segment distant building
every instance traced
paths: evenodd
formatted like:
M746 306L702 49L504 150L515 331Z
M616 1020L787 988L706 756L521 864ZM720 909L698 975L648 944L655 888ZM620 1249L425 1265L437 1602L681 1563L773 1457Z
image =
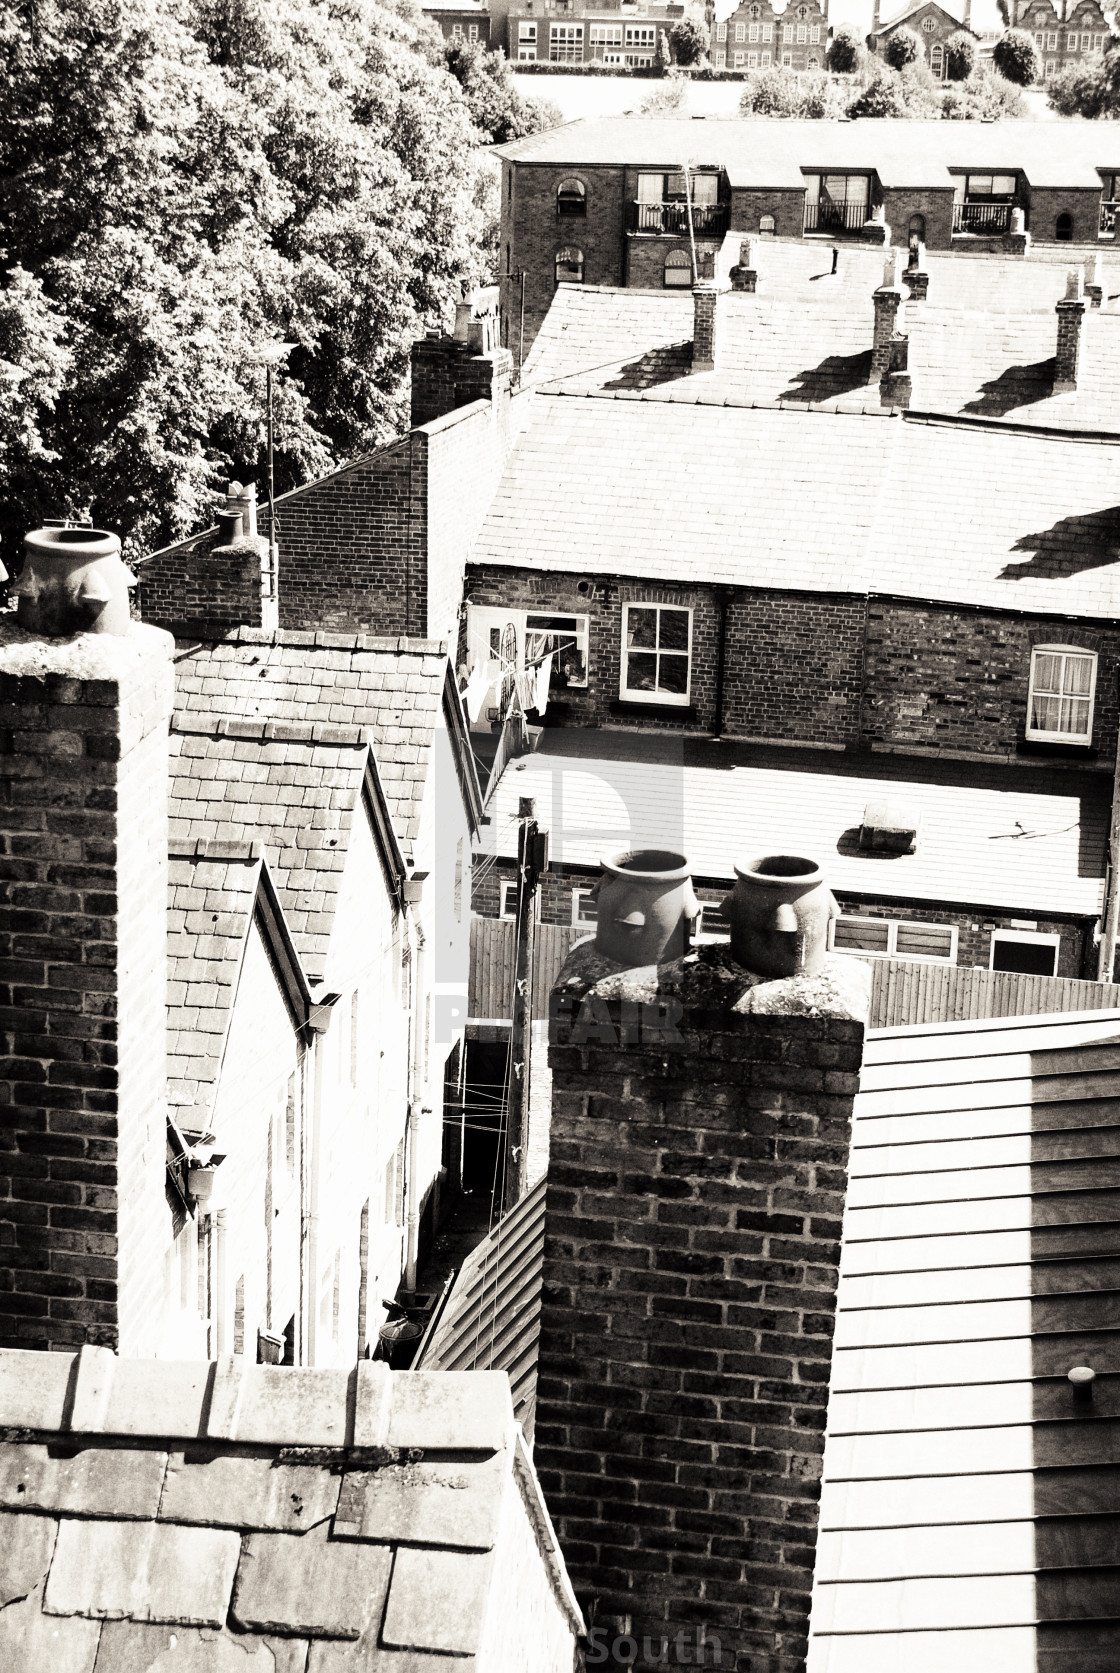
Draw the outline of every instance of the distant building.
M1051 0L1009 0L1009 26L1023 30L1033 35L1042 61L1042 80L1048 80L1063 69L1088 62L1101 56L1112 37L1111 23L1096 0L1060 0L1056 7Z
M477 42L489 47L491 40L491 18L489 9L484 0L426 0L421 9L424 16L437 25L446 40L457 42Z
M618 67L641 67L653 64L659 35L685 14L685 6L678 0L562 0L523 0L509 7L506 50L509 58L516 62L546 62L556 64L597 62Z
M880 20L880 0L874 0L872 27L867 43L870 50L882 57L891 38L904 27L915 33L922 44L926 62L937 81L947 79L946 44L953 35L962 32L974 34L971 28L971 0L964 0L963 13L959 19L934 0L920 0L919 5L910 5L901 13L884 24Z
M713 23L711 31L711 57L715 68L760 69L781 66L798 71L814 70L823 67L829 32L827 0L793 0L779 11L770 0L743 0L726 19Z

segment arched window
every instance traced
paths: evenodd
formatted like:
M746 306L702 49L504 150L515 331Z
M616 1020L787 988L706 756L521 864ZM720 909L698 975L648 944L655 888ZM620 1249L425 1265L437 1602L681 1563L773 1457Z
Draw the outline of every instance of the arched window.
M1055 240L1068 242L1073 240L1073 216L1068 212L1062 212L1057 216L1055 226Z
M584 258L582 248L566 247L555 252L555 281L557 285L564 283L579 284L583 282L583 270Z
M664 284L666 288L690 288L692 284L692 269L690 256L686 251L674 250L667 255L664 267Z
M759 233L765 235L774 235L776 228L775 217L771 214L763 214L759 220Z
M921 242L925 241L926 224L925 217L919 213L910 217L908 230L910 243L916 240Z
M586 217L586 191L583 182L576 178L568 178L561 181L557 188L557 213L559 217Z
M940 43L932 45L930 52L930 70L935 79L943 78L943 49Z

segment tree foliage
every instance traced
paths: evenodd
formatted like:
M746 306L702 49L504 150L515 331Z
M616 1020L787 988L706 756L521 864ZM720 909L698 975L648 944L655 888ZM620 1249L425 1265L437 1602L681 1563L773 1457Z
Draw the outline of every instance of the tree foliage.
M879 64L871 73L865 85L848 104L848 114L855 118L890 118L904 117L908 115L905 92L901 75L887 66Z
M670 50L668 38L664 30L659 30L654 59L654 65L659 74L664 75L668 73L672 66L672 55Z
M1047 88L1049 106L1063 116L1076 116L1088 118L1120 118L1120 53L1109 53L1105 58L1082 65L1070 65L1049 81Z
M668 41L676 64L687 67L699 64L707 53L710 36L694 18L684 17L674 23L668 33Z
M480 137L461 89L408 0L0 0L0 356L27 375L0 379L0 525L8 539L44 517L89 507L95 520L123 532L133 552L196 527L224 476L259 476L265 357L271 344L295 344L276 379L279 484L289 485L387 439L399 426L409 341L446 311L461 282L483 277L486 196L475 158Z
M559 109L551 100L526 97L518 88L504 53L491 50L479 41L451 41L444 46L444 61L461 88L473 123L489 143L500 144L558 125L563 119Z
M887 64L899 72L923 57L923 49L919 36L910 28L903 26L888 36L883 49L883 55Z
M739 115L778 118L837 118L844 115L849 91L825 73L799 75L784 66L761 71L747 78L739 107Z
M1042 72L1042 61L1033 36L1021 29L1008 29L996 42L993 49L993 63L996 70L1004 79L1018 86L1027 86L1038 79Z
M853 74L859 69L864 57L864 48L860 35L851 25L843 25L837 29L827 53L826 62L829 70L837 74Z
M672 69L665 76L643 100L639 108L639 115L669 115L682 112L687 102L690 80L682 71Z
M976 40L969 32L962 30L954 33L945 44L946 75L951 82L963 82L968 80L973 73L976 65Z

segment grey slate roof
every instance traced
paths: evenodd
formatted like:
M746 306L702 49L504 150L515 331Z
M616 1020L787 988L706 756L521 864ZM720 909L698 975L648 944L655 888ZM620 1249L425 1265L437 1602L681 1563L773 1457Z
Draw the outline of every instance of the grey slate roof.
M805 121L742 119L695 121L658 117L606 117L573 122L494 148L499 156L517 161L562 165L622 165L679 168L686 159L696 167L724 167L733 187L802 187L805 170L875 169L884 186L949 190L953 184L950 170L1022 169L1033 187L1078 187L1100 191L1100 170L1120 170L1120 136L1112 124L1081 120L1041 123L1029 120L1002 120L997 123L893 120Z
M198 646L178 663L176 711L181 723L216 725L223 719L356 729L349 738L364 734L371 744L405 858L419 831L420 813L437 720L444 695L447 664L446 647L437 642L281 631L274 635L244 630L218 643Z
M807 1673L895 1673L899 1670L1022 1673L1069 1667L1100 1673L1116 1666L1120 1621L1115 1568L1119 1525L1115 1487L1120 1354L1116 1301L1120 1270L1116 1070L1120 1063L1120 1011L895 1029L869 1035L854 1113L849 1188L844 1223ZM1077 1401L1066 1372L1079 1364L1096 1369L1091 1401Z
M511 456L473 551L472 562L526 568L632 576L648 582L711 582L837 593L875 593L1108 619L1120 615L1120 518L1114 488L1120 448L1071 435L1023 434L991 420L923 422L891 416L658 401L649 394L584 397L539 393Z
M555 1607L574 1640L583 1627L524 1443L515 1425L505 1376L393 1372L367 1361L350 1371L257 1366L232 1357L214 1363L117 1360L108 1350L86 1347L79 1356L0 1350L0 1665L19 1673L224 1673L233 1668L272 1673L486 1673L479 1653L508 1617L509 1600L495 1585L512 1562L503 1531L524 1506Z

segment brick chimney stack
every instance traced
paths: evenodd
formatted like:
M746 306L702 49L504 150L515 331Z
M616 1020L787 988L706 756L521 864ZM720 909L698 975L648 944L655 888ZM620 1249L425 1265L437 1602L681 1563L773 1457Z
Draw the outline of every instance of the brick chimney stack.
M805 1658L850 1122L867 1015L868 970L856 960L827 954L817 975L759 982L720 947L705 948L680 963L620 972L588 944L573 950L553 992L551 1157L548 1178L535 1459L574 1583L610 1642L619 1633L637 1641L639 1666L656 1663L659 1645L683 1632L693 1661L701 1630L722 1665L798 1669Z
M1084 268L1077 267L1069 269L1065 297L1056 304L1058 320L1053 394L1073 393L1077 386L1081 346L1082 323L1086 309L1084 289Z
M128 1354L152 1354L159 1346L162 1263L167 1237L165 1099L168 725L173 691L170 635L129 620L125 575L115 537L84 529L47 529L32 535L17 586L18 616L0 621L0 856L7 883L0 1101L5 1107L6 1149L0 1184L0 1344L57 1350L92 1342Z
M415 428L443 417L453 411L483 398L492 401L504 446L509 427L509 403L513 366L512 355L499 344L498 286L477 289L457 305L454 335L450 337L434 331L413 345L411 356L411 425Z
M720 315L720 298L725 293L723 287L715 280L702 280L693 285L694 323L692 369L694 373L714 372L717 362Z
M901 252L892 250L886 258L882 283L874 293L874 328L870 382L879 382L891 370L892 344L896 334L896 320L903 298L901 282Z

